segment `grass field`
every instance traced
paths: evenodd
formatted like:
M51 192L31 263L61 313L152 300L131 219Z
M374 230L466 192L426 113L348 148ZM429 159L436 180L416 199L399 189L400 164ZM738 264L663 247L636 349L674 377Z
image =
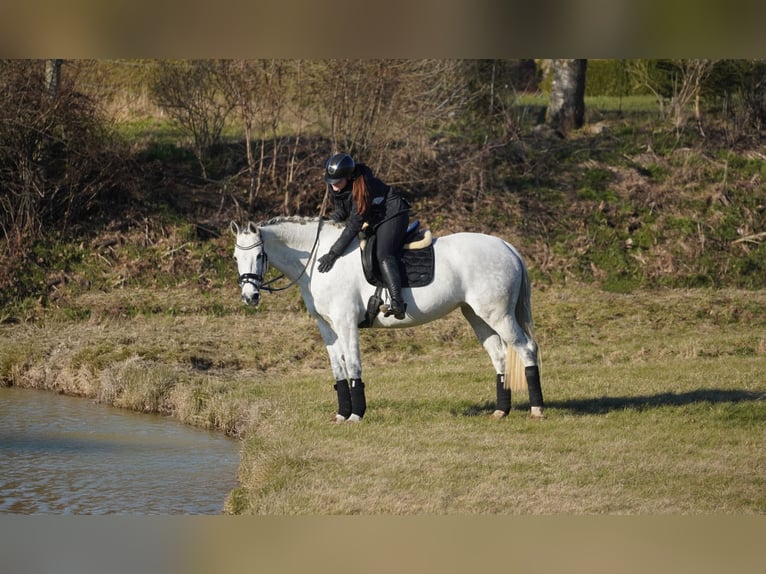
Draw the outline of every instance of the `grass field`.
M543 382L548 418L540 422L527 419L526 397L517 398L510 418L491 421L493 375L481 350L458 342L424 344L420 351L393 364L383 358L367 370L369 413L362 424L339 427L326 423L334 405L328 384L317 385L315 375L266 382L280 410L262 430L244 444L243 489L232 497L233 509L246 512L286 514L513 513L763 513L766 508L766 402L766 386L761 373L766 372L766 336L762 311L766 298L760 293L726 292L670 292L615 296L584 289L545 292L537 297L538 326L543 352Z
M41 387L90 397L125 408L166 413L190 424L219 429L241 439L240 487L229 496L226 512L249 514L690 514L713 513L764 514L766 503L766 292L731 290L669 290L616 295L583 285L539 289L532 292L538 337L542 350L542 380L547 419L530 421L526 396L515 396L511 416L499 421L488 417L494 406L494 373L485 354L458 312L427 327L395 331L365 331L362 340L369 411L362 424L332 425L328 422L336 407L331 374L316 327L303 310L296 290L268 296L255 312L241 307L235 287L203 293L180 289L84 293L75 304L92 311L87 319L60 313L43 322L0 325L0 379L6 384Z

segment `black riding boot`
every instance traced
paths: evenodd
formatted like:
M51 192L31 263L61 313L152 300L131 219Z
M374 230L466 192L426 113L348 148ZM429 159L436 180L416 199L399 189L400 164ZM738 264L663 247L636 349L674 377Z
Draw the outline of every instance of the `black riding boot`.
M389 256L379 262L382 277L386 285L390 295L391 303L389 309L384 313L384 317L393 314L395 318L400 320L405 318L406 306L402 299L401 292L401 276L399 271L398 262L394 256Z

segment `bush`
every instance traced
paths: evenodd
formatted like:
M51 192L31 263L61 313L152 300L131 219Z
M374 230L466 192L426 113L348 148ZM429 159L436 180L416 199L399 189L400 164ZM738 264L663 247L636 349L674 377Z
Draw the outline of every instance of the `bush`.
M637 95L631 86L631 82L628 64L628 60L589 60L588 63L586 83L586 96L597 96L624 97L630 95Z
M19 274L3 273L0 279L0 292L18 296L31 290L22 280L26 276L35 282L35 274L24 261L33 254L31 245L51 232L69 232L72 226L82 223L104 191L114 189L121 170L119 156L114 151L114 143L106 121L101 116L94 101L65 84L52 91L46 85L44 61L0 61L0 234L0 259L3 269L15 269Z

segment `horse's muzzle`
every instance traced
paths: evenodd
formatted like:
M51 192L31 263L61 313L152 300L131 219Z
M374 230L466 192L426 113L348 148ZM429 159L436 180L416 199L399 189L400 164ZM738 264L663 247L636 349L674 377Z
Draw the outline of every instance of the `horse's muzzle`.
M257 290L243 288L241 294L241 298L244 303L250 306L257 306L260 301L260 292Z

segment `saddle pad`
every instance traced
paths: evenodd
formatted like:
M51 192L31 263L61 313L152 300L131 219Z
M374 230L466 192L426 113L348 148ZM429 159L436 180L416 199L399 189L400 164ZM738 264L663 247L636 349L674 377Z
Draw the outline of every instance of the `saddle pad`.
M434 275L434 253L433 246L431 242L427 247L418 249L407 249L400 252L399 261L400 272L402 279L402 287L420 287L430 284ZM371 236L366 242L364 248L361 252L363 268L366 280L372 285L386 287L380 275L378 263L374 256L376 236Z

